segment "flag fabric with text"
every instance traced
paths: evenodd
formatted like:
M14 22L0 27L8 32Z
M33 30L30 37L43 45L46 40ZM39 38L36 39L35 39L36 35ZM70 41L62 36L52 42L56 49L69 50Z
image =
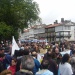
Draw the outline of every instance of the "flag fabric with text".
M14 38L14 35L12 38L12 50L11 55L14 55L15 50L20 50L20 49L16 42Z

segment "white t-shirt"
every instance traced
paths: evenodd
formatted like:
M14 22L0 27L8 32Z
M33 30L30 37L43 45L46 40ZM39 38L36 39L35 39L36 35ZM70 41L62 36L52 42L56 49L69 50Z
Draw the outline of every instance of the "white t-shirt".
M67 63L61 64L59 66L60 75L72 75L73 73L72 68L70 64L66 62Z

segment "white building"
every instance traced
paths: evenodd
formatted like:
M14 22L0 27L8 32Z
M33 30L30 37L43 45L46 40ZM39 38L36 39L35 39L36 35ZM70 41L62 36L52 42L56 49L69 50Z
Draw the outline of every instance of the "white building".
M24 39L30 39L31 41L32 39L39 39L39 37L43 37L41 36L42 34L45 34L45 26L47 26L44 24L43 25L36 25L32 27L24 30L24 33L23 34L21 34L21 39L25 40ZM40 35L41 34L41 35Z
M30 36L29 31L29 29L25 29L25 32L20 34L20 40L30 39L29 38L29 34Z
M27 29L27 30L24 31L26 32L21 35L22 40L23 39L47 39L49 41L60 41L65 39L66 40L71 41L75 41L75 23L70 21L71 20L64 20L64 18L62 18L61 21L61 23L58 23L56 19L56 23L55 21L54 24L47 25L43 24L45 25L36 25L32 27Z
M50 41L60 41L66 39L64 40L73 41L75 40L75 23L70 21L71 20L64 20L64 18L61 18L61 23L58 23L56 19L56 23L55 21L54 24L52 24L48 25L45 29L47 36L47 40Z
M55 27L56 39L56 41L65 40L63 39L68 40L70 41L71 39L71 41L75 39L75 32L74 34L75 30L75 23L71 22L72 21L69 21L62 23Z

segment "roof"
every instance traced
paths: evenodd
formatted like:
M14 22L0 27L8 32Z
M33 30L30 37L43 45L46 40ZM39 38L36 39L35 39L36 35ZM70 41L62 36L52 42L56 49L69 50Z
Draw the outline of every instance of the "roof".
M24 29L24 32L29 32L29 29Z
M60 23L56 24L51 24L45 27L46 28L50 28L55 27L61 25Z
M56 27L62 25L60 26L65 25L75 25L75 23L70 21L64 21L66 22L61 23L63 22L56 24L51 24L46 26L45 28L49 28Z
M46 24L42 24L40 25L35 25L30 28L41 28L46 26Z

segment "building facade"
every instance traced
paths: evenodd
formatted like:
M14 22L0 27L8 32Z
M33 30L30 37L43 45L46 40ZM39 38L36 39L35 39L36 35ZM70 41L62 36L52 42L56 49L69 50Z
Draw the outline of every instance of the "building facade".
M26 29L25 29L23 34L21 34L21 39L25 40L26 39L32 40L35 39L45 39L46 38L45 35L45 26L47 25L44 24L42 25L36 25L30 28Z
M44 39L48 39L46 40L51 42L56 41L60 41L64 40L73 41L75 40L75 23L70 21L71 20L64 20L64 18L62 18L60 23L57 22L57 20L53 23L55 24L45 25L46 24L40 25L36 25L32 27L25 30L25 31L21 36L22 39L31 39L29 40L36 39L40 39L38 40Z
M75 23L72 22L68 20L66 20L60 23L53 24L49 26L46 27L45 30L47 34L47 37L48 41L60 41L64 40L73 41L75 38Z
M60 25L58 24L54 24L46 26L45 31L47 40L50 41L56 41L56 37L55 30L55 26Z

